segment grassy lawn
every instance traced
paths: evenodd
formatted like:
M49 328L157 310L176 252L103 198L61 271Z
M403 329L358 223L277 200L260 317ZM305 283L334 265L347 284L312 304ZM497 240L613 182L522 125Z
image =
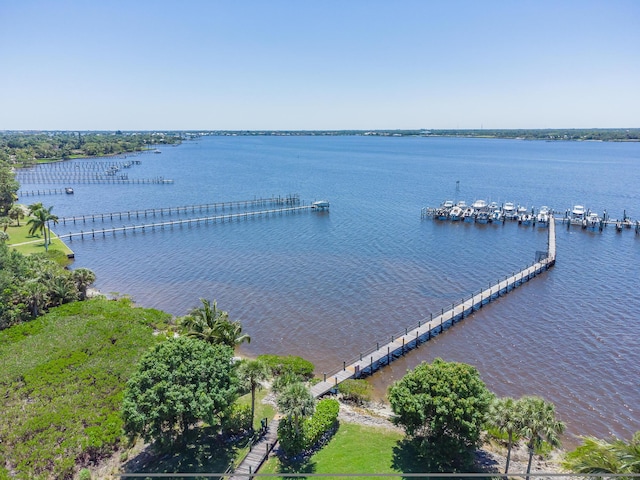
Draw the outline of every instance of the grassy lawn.
M365 476L366 474L399 473L406 470L406 459L397 460L404 454L398 448L399 442L405 435L384 428L367 426L343 422L330 442L310 458L309 461L295 467L282 465L276 457L271 458L264 464L258 473L296 473L335 474L363 474L363 476L350 478L377 478Z
M26 223L27 219L23 219L20 223L20 227L12 225L8 227L7 232L10 236L7 245L13 248L21 253L26 255L45 252L44 241L44 237L39 233L32 235L29 234L30 227ZM55 233L51 231L51 243L48 247L49 253L53 256L58 256L62 254L65 256L72 255L73 251L61 240L57 237Z
M259 430L261 427L260 419L267 418L270 420L274 418L276 412L274 406L267 404L263 404L262 401L268 393L268 390L264 389L256 392L254 423L254 430ZM250 393L241 397L237 400L237 404L251 406L251 395Z

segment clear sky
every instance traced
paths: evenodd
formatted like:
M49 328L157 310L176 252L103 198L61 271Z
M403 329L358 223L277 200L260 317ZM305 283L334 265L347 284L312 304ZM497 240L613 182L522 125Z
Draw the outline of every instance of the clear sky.
M640 127L640 0L555 1L299 0L174 0L0 0L0 130L31 129L91 130L238 129L380 129Z

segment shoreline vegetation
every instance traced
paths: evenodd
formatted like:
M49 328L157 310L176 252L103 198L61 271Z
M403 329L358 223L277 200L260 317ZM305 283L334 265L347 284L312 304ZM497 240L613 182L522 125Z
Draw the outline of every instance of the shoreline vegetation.
M371 136L394 137L443 137L562 141L589 141L640 142L640 128L542 129L481 129L389 129L367 130L205 130L163 131L52 131L40 130L0 131L0 160L18 167L26 167L45 162L52 162L77 158L107 157L122 154L149 151L159 145L177 145L186 140L194 140L203 136Z

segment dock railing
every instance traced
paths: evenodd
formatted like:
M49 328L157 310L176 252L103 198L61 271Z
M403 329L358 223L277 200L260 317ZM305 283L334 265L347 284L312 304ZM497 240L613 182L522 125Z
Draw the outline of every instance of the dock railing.
M390 342L377 342L375 346L362 352L356 357L343 362L342 368L328 374L323 372L323 380L311 388L312 392L316 397L320 396L338 386L343 381L349 378L360 378L373 373L382 366L389 364L393 359L403 355L408 351L417 348L420 344L441 333L466 316L480 309L485 305L518 287L551 267L555 264L555 227L551 221L550 224L547 255L537 252L538 259L523 269L495 282L489 284L488 288L478 290L451 303L451 306L444 307L436 314L431 313L429 319L423 319L390 337Z

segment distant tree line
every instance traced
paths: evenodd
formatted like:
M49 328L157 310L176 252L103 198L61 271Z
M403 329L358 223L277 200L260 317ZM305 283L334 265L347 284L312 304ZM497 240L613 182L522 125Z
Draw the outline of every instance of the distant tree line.
M182 138L179 133L157 132L118 132L36 132L32 133L12 132L0 132L0 161L19 166L29 166L43 159L58 160L84 156L88 157L110 155L141 151L159 144L179 144Z

